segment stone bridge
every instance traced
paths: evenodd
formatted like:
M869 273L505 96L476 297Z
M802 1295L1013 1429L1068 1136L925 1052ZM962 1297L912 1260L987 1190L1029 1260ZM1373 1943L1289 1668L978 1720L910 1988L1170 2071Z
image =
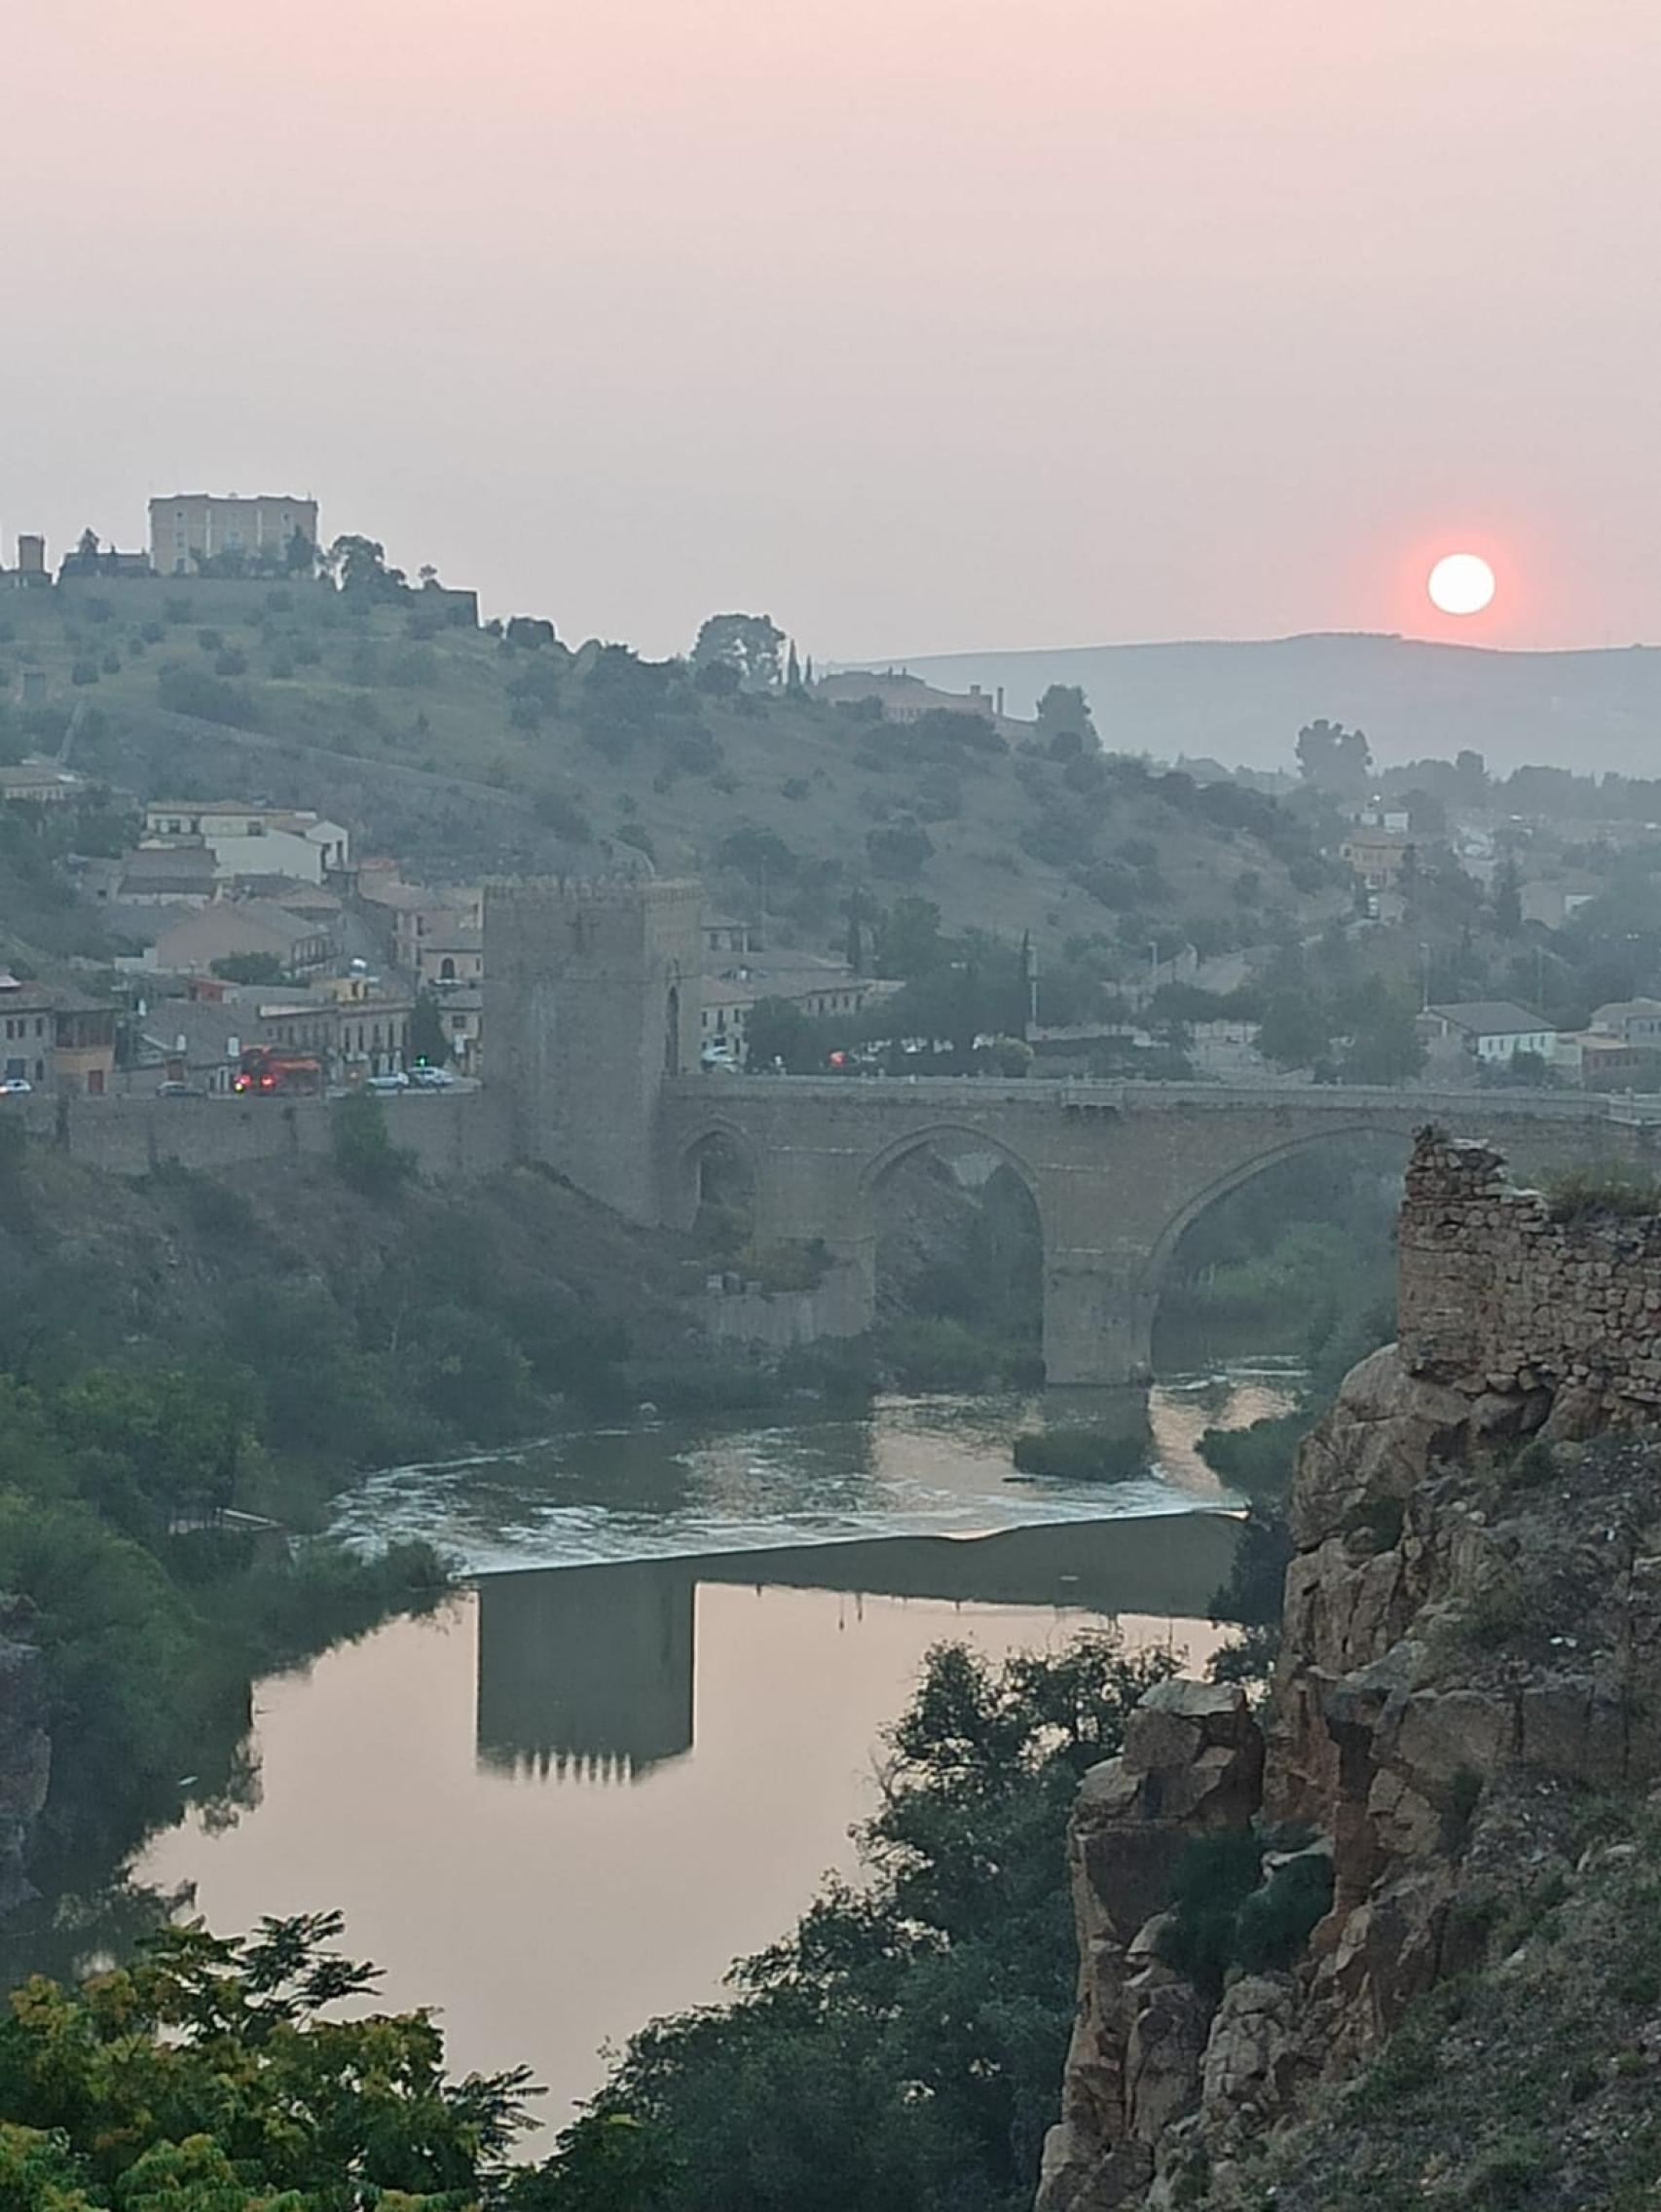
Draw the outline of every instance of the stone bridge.
M489 1100L492 1155L543 1161L632 1220L690 1227L711 1159L727 1146L749 1169L761 1242L820 1239L841 1265L838 1324L856 1332L874 1315L878 1223L890 1172L918 1150L979 1154L1008 1165L1033 1198L1044 1245L1044 1350L1050 1381L1063 1384L1120 1384L1145 1375L1160 1287L1181 1234L1207 1207L1266 1167L1332 1139L1373 1132L1395 1141L1404 1161L1412 1131L1431 1121L1464 1136L1492 1136L1523 1166L1631 1157L1648 1148L1652 1133L1633 1109L1597 1095L1498 1090L1454 1093L1313 1087L1250 1088L1042 1081L748 1078L699 1073L703 902L696 882L543 882L488 886L484 918Z
M1392 1139L1405 1159L1413 1131L1430 1122L1462 1135L1491 1136L1531 1168L1631 1159L1647 1152L1657 1133L1626 1103L1593 1095L1514 1090L1451 1093L1324 1087L1231 1088L1214 1086L937 1079L737 1078L718 1073L665 1081L658 1103L659 1219L684 1228L695 1215L706 1161L727 1148L754 1179L757 1241L819 1238L849 1274L848 1326L867 1326L875 1311L877 1239L887 1176L916 1152L984 1156L1012 1169L1032 1197L1043 1239L1043 1350L1052 1384L1119 1385L1146 1377L1159 1293L1181 1234L1208 1207L1271 1165L1337 1138L1370 1134Z

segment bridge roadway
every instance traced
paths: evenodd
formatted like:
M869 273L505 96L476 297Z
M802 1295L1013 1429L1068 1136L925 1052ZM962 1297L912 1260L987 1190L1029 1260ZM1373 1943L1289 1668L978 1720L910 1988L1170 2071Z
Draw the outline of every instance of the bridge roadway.
M1661 1103L1570 1092L1501 1089L1452 1092L1319 1086L1238 1088L1217 1086L1031 1080L739 1077L717 1072L666 1081L658 1104L659 1218L689 1227L711 1155L728 1148L754 1180L757 1240L820 1239L846 1273L842 1308L853 1330L874 1317L878 1230L886 1176L918 1150L994 1160L1014 1170L1033 1198L1044 1244L1044 1356L1052 1384L1121 1385L1146 1378L1159 1291L1181 1235L1207 1208L1267 1167L1337 1138L1370 1134L1396 1140L1404 1156L1413 1132L1429 1122L1459 1135L1491 1139L1526 1171L1643 1158L1661 1150Z

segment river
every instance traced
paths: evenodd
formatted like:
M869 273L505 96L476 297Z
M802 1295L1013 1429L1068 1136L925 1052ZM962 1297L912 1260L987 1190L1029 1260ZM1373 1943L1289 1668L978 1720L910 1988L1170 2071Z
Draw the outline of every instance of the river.
M134 1870L138 1881L187 1892L212 1927L234 1932L264 1914L341 1907L352 1951L383 1966L385 2003L437 2007L458 2071L528 2064L549 2092L539 2118L557 2126L605 2075L602 2051L654 2015L717 1998L728 1964L786 1931L829 1869L853 1870L849 1826L873 1806L882 1728L900 1713L932 1643L961 1637L994 1658L1117 1617L1128 1641L1172 1643L1200 1668L1218 1640L1203 1613L1233 1549L1232 1504L1193 1450L1204 1425L1237 1425L1285 1405L1287 1370L1270 1361L1158 1386L1150 1410L1157 1458L1146 1478L1112 1484L1011 1481L1011 1440L1037 1413L1021 1399L879 1401L866 1416L775 1423L640 1421L467 1461L384 1472L343 1501L339 1528L350 1537L424 1534L463 1563L469 1583L433 1617L389 1625L257 1690L250 1801L232 1818L195 1813L154 1840Z

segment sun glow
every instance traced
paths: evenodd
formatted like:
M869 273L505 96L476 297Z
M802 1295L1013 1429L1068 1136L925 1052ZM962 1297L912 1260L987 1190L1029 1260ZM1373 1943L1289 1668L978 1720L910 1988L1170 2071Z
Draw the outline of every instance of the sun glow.
M1464 616L1480 613L1492 603L1496 589L1494 570L1478 555L1461 552L1447 555L1437 561L1430 571L1426 586L1429 598L1438 609L1450 615Z

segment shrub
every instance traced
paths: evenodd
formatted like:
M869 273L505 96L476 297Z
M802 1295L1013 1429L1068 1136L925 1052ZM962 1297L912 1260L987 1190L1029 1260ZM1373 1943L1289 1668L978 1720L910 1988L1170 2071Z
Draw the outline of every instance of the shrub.
M1148 1447L1146 1438L1112 1435L1084 1425L1022 1432L1014 1440L1013 1460L1017 1471L1054 1479L1120 1481L1133 1478L1147 1470Z
M1542 1487L1555 1479L1560 1471L1554 1447L1543 1438L1535 1437L1515 1454L1507 1469L1507 1480L1513 1487L1529 1489Z
M1252 1830L1236 1830L1197 1837L1184 1846L1174 1869L1170 1916L1159 1936L1158 1953L1163 1961L1213 1995L1220 1993L1228 1968L1236 1959L1236 1928L1240 1909L1259 1885L1262 1862L1262 1842Z
M1276 1869L1268 1883L1246 1898L1238 1908L1234 1935L1234 1959L1247 1973L1286 1970L1301 1955L1314 1927L1330 1909L1334 1884L1333 1862L1323 1854L1304 1851Z
M1603 1216L1629 1217L1651 1215L1661 1210L1661 1182L1617 1165L1567 1170L1544 1179L1543 1190L1551 1218L1558 1222L1575 1222Z
M368 1197L382 1198L395 1191L413 1171L413 1158L392 1144L380 1099L368 1091L355 1091L339 1100L334 1108L331 1134L334 1164L344 1180Z

